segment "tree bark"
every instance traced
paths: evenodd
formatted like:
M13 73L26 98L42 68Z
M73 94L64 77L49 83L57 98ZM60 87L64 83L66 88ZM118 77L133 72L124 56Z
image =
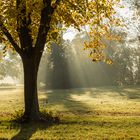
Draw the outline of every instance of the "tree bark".
M30 56L32 57L28 57L26 56L22 57L24 73L24 96L25 110L23 118L29 121L35 120L39 120L40 119L39 108L38 98L37 89L37 77L39 64L36 63L35 55Z

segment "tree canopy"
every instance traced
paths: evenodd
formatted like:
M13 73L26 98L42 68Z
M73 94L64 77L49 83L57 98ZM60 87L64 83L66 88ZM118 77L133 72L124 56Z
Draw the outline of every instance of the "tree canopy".
M103 40L106 39L119 39L119 37L111 34L110 28L116 26L121 26L121 20L115 16L116 12L115 8L122 5L119 4L120 0L0 0L0 40L7 47L3 48L6 50L10 48L17 51L20 55L33 49L37 50L37 52L44 50L44 43L50 44L49 43L55 40L59 37L60 30L62 30L72 26L81 31L87 25L89 29L88 34L91 42L85 43L84 49L88 49L90 52L90 57L94 60L92 61L106 60L104 53L103 55L103 50L106 46Z

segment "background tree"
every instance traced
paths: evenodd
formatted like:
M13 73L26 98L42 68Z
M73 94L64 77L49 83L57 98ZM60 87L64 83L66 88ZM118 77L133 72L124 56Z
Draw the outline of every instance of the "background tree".
M120 1L118 0L84 0L48 0L0 0L0 37L2 41L6 46L5 50L10 48L17 52L20 56L22 60L23 64L24 72L24 92L25 110L23 118L26 120L39 120L40 118L39 107L37 93L37 76L39 65L42 55L45 46L55 39L59 33L60 28L58 26L60 22L66 28L70 26L73 26L79 30L80 30L82 26L87 25L89 26L90 30L89 34L91 38L90 42L85 44L85 49L88 49L90 52L90 56L93 61L99 61L101 60L108 61L104 55L103 50L106 46L102 41L102 37L109 39L118 39L117 35L113 37L110 33L110 24L116 26L120 26L120 20L113 16L116 13L114 9L115 5Z
M10 77L16 80L21 78L21 66L20 59L16 54L12 54L9 50L5 55L5 56L1 58L0 63L0 80L2 80L7 77ZM2 49L1 52L3 52Z

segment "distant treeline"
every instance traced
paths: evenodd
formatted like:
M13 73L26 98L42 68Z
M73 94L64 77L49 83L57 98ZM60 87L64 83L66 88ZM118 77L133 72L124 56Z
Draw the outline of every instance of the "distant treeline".
M88 52L84 51L83 48L84 41L87 39L86 36L80 37L82 36L77 35L71 42L62 40L62 45L52 44L51 48L52 48L51 52L44 53L41 63L38 82L44 84L46 89L56 89L75 88L88 87L101 86L124 85L140 85L140 47L130 47L125 43L121 43L107 42L109 47L105 51L110 57L113 61L113 65L109 65L103 62L94 63L88 56ZM4 59L4 60L0 62L0 80L7 76L9 76L22 82L23 81L22 70L22 65L17 55L12 55L10 52Z
M39 74L39 81L44 83L46 84L46 88L53 89L75 88L88 87L100 86L125 85L140 85L140 47L126 47L123 43L121 44L117 44L111 43L111 46L106 49L106 53L110 55L111 59L113 60L113 64L109 65L103 62L96 63L92 62L88 56L87 52L84 52L82 46L84 42L80 37L75 38L72 42L66 41L68 42L63 43L63 47L55 44L52 45L52 49L51 53L48 54L43 57ZM46 74L45 78L43 74L44 73ZM46 66L46 68L43 67Z

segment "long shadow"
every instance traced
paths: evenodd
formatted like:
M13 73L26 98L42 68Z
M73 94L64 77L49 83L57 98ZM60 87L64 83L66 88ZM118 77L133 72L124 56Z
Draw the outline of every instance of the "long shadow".
M75 114L80 114L78 115L84 114L89 112L93 112L94 108L94 106L91 111L90 108L84 103L78 100L75 100L70 97L73 95L79 96L79 97L84 95L88 92L90 94L94 91L90 90L92 91L85 89L68 89L66 90L53 90L49 92L50 91L46 91L46 98L41 99L40 101L43 105L45 101L46 102L46 106L44 107L55 105L53 106L58 105L62 105L67 111L72 113ZM93 92L93 96L96 96L96 92L95 95ZM91 98L93 98L92 96Z
M51 126L53 125L51 124L46 124L48 123L43 124L42 122L40 123L36 123L22 124L20 126L20 130L18 134L11 138L11 140L27 140L31 138L34 133L38 130L44 130L50 127Z
M118 89L118 92L120 96L124 96L125 97L128 99L135 99L139 101L140 99L140 88L138 87L133 88L135 87L131 88L133 87L131 87L127 87L129 88L122 88Z
M60 111L60 113L64 114L69 112L76 115L81 115L91 113L96 115L96 109L94 112L94 106L91 108L88 107L90 106L87 106L86 102L88 102L88 100L84 100L82 103L80 100L77 99L81 97L84 98L84 95L86 95L90 98L92 99L95 98L100 98L104 95L115 98L116 97L123 96L124 99L130 99L128 100L134 99L134 100L139 102L140 100L140 88L138 87L129 86L127 87L121 87L113 86L115 87L91 88L78 89L62 90L54 90L46 91L46 98L41 99L41 103L46 102L46 103L45 107L50 106L61 105L68 111ZM76 100L70 97L74 96L73 95L77 98Z
M31 139L29 138L33 135L32 134L36 132L37 128L37 126L32 126L32 125L29 127L26 126L28 125L21 125L20 132L11 139L12 140L20 140L21 139L26 140Z
M62 89L56 90L45 91L45 93L46 97L41 99L40 102L42 105L45 104L46 104L45 107L49 106L61 105L67 110L72 113L75 114L75 113L80 115L90 112L88 113L92 112L92 115L94 112L94 106L92 107L92 111L86 103L87 102L89 101L87 100L83 102L78 99L79 98L82 97L83 99L85 95L86 96L92 99L94 98L98 98L104 94L108 94L104 92L110 91L114 91L114 88L96 88L77 88L73 89L66 89L60 90ZM75 96L77 99L71 98ZM95 112L96 114L96 111Z
M118 86L113 86L109 87L105 87L97 88L98 89L94 91L98 93L98 95L102 95L104 92L106 95L110 93L108 92L111 92L115 94L109 95L110 96L118 96L119 95L127 98L128 99L133 99L140 100L140 87L138 86L126 86L122 87ZM116 93L114 93L115 91Z
M140 125L140 121L132 122L131 121L131 125L129 121L127 121L122 123L121 121L117 120L116 121L107 119L108 120L99 120L101 119L97 120L73 120L67 119L69 120L64 120L61 122L60 123L61 127L62 127L66 125L70 126L74 125L74 127L77 123L77 125L81 125L81 128L84 128L84 126L95 126L100 128L105 127L109 127L107 128L113 127L115 126L120 128L121 127L127 127L125 128L132 126L139 127ZM36 131L41 130L43 131L52 126L52 125L49 125L41 123L33 124L34 123L30 124L22 124L21 126L17 127L12 127L15 129L20 128L20 132L18 134L11 138L11 140L29 140ZM62 130L60 129L63 133L63 128ZM5 138L1 138L4 140L4 139L6 140ZM56 124L55 124L54 125L58 125Z

